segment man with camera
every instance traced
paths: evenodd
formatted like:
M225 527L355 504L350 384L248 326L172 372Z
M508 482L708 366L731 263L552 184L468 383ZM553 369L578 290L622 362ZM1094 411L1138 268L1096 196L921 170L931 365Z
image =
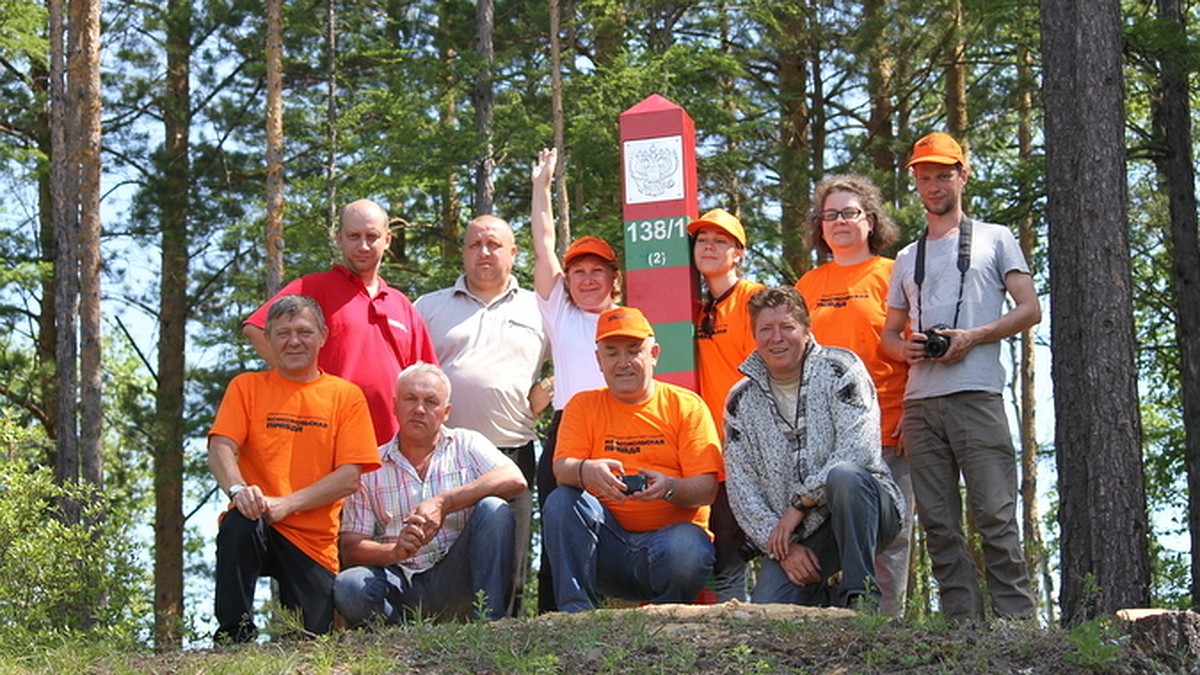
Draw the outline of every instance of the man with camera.
M576 612L594 608L602 596L658 603L689 602L700 592L713 565L714 551L708 526L709 509L724 471L716 427L702 398L686 389L652 379L660 348L649 323L638 309L622 307L607 310L599 316L596 334L597 360L608 387L577 393L564 408L552 467L559 486L548 496L543 511L543 539L554 573L554 596L561 611Z
M1032 617L1035 606L1016 521L1016 461L1001 393L1005 379L1000 357L1000 341L1040 322L1041 310L1029 269L1015 238L1006 227L972 220L964 215L961 199L970 172L961 146L946 133L932 133L917 141L908 165L927 214L927 228L918 241L904 248L897 257L891 282L882 345L885 352L910 364L901 425L902 441L908 453L920 520L926 531L933 572L938 580L942 611L951 619L983 617L984 607L974 562L962 530L959 473L965 482L968 502L981 536L988 588L996 617ZM1015 305L1003 313L1006 292Z

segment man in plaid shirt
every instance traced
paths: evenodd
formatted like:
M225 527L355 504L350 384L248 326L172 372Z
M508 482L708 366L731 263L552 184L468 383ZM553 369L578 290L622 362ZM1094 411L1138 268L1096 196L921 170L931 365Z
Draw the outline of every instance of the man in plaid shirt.
M379 448L383 466L363 480L343 508L339 545L343 570L334 581L334 603L350 625L362 625L378 614L386 623L397 623L411 615L468 618L479 610L489 619L503 618L512 578L514 516L507 501L526 489L526 482L517 466L477 431L443 426L450 410L451 382L438 366L418 362L402 371L397 380L394 409L400 428L395 438Z

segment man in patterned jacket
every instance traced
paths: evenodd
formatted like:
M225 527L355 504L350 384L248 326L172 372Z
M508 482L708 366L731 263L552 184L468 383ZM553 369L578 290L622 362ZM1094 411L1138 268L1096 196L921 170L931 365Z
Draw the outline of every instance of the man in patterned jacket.
M732 511L751 542L767 555L751 597L752 602L850 606L863 597L879 599L879 588L874 582L874 557L898 533L903 498L881 456L879 410L873 382L858 356L846 349L820 346L811 336L807 306L799 292L790 286L760 290L748 303L757 347L740 368L747 377L732 388L726 404L726 481Z

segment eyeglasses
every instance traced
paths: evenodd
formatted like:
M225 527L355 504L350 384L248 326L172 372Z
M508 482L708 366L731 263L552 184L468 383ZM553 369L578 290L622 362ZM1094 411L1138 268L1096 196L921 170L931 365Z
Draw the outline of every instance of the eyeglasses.
M847 222L857 221L863 215L863 211L860 208L849 207L839 210L826 210L819 212L820 219L825 222L834 222L840 218Z

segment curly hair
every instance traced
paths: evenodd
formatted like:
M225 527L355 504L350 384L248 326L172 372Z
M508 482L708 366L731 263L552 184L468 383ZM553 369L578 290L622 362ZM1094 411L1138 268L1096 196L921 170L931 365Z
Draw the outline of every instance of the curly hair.
M880 189L867 177L855 174L829 176L818 183L815 189L809 221L809 242L812 247L826 255L831 255L832 251L824 239L820 213L827 197L833 192L847 192L857 197L866 216L871 220L872 225L867 245L874 255L899 239L899 228L883 207L884 200Z

